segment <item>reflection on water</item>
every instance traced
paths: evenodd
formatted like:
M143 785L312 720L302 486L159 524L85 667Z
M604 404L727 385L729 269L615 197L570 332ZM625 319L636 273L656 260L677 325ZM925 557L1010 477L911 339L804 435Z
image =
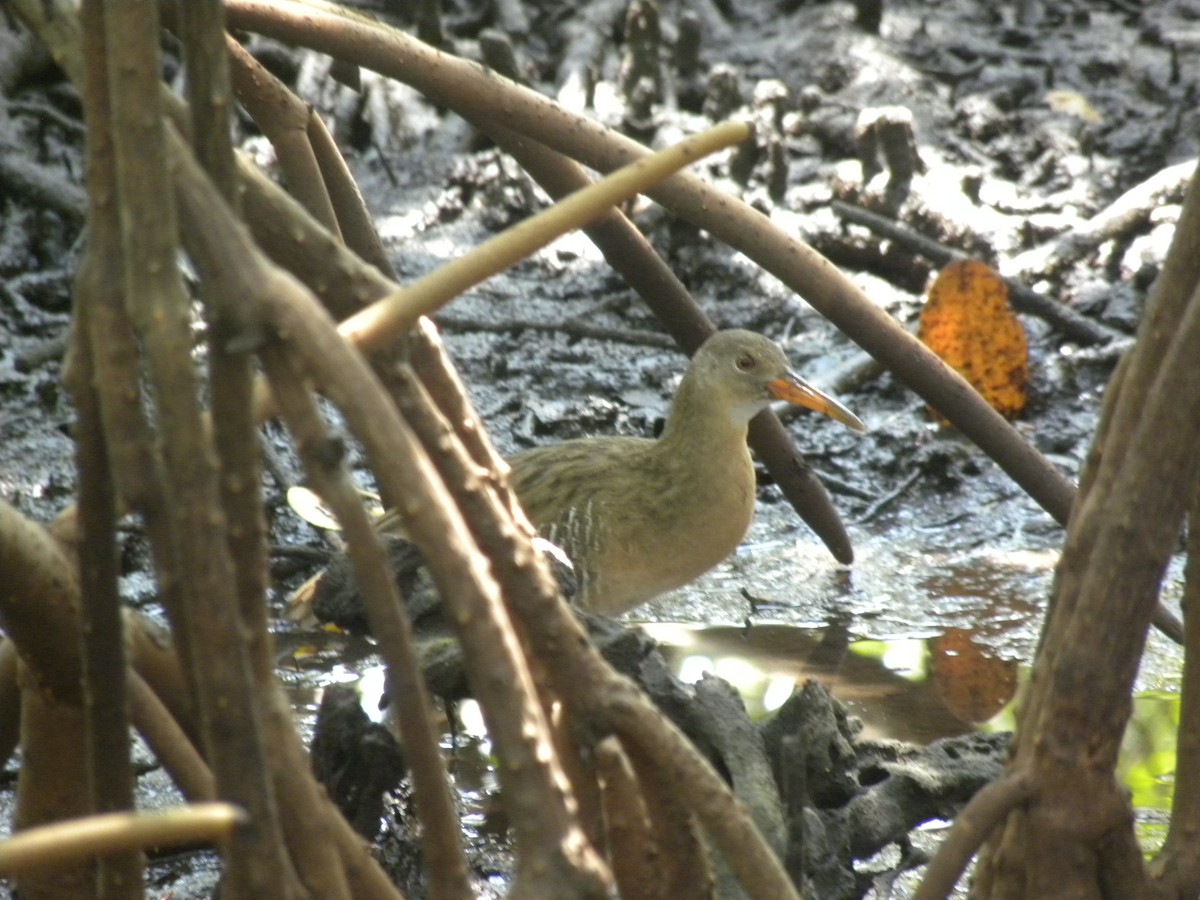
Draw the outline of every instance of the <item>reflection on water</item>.
M1013 709L1035 648L1058 559L1059 533L1038 536L1017 521L1006 540L996 528L984 534L965 521L961 527L926 529L893 521L885 535L856 535L853 568L832 566L827 552L809 535L790 526L777 507L760 505L759 517L738 556L693 585L639 609L639 617L686 624L643 626L669 646L680 677L693 681L703 671L714 671L739 687L751 712L758 715L779 705L797 682L816 677L864 721L868 734L923 742L973 729L1010 730L1016 723ZM1119 772L1141 814L1168 808L1172 792L1182 649L1152 633L1141 667ZM1175 559L1164 578L1163 597L1170 606L1177 605L1183 580L1181 560ZM971 522L993 515L979 508ZM791 529L796 539L779 539Z
M970 731L997 713L1016 691L1016 662L997 659L959 634L961 647L975 647L977 664L983 666L987 677L1000 673L985 690L975 685L964 688L969 659L961 648L944 647L933 653L942 636L904 638L891 641L854 641L845 625L835 623L817 630L783 625L755 625L745 628L687 626L649 623L640 626L662 644L679 677L693 682L706 670L725 678L738 687L751 714L757 716L779 707L795 687L812 678L822 683L864 723L866 736L922 743ZM983 695L989 704L1000 703L988 716L978 716ZM936 655L944 661L935 667L931 661Z
M864 736L922 743L975 730L1011 730L1015 723L1015 706L1029 666L1000 656L971 629L951 628L942 633L883 640L855 640L844 623L835 622L821 628L766 624L737 628L654 623L639 625L661 643L679 678L692 683L707 671L725 678L739 690L752 717L761 717L781 705L794 688L811 678L823 684L864 723ZM1139 813L1139 838L1150 851L1162 841L1156 812L1169 810L1174 782L1176 733L1179 725L1178 680L1169 690L1141 691L1134 698L1133 715L1126 732L1118 774L1129 789Z
M851 572L830 566L824 552L810 553L798 545L779 542L730 563L693 586L637 611L667 620L639 625L661 643L679 678L690 683L710 671L738 687L753 717L776 710L807 678L821 682L864 723L864 736L922 743L975 730L1009 730L1036 639L1057 555L1054 551L997 550L988 548L904 555L894 546L859 546L859 560ZM1164 640L1151 636L1120 764L1120 776L1132 792L1143 846L1153 850L1161 840L1158 811L1169 809L1174 775L1181 651ZM277 635L284 657L290 656L297 713L309 720L320 702L320 684L357 678L375 662L370 643L341 636ZM450 764L476 830L483 837L495 829L494 782L483 728L462 731ZM1180 575L1176 570L1167 576L1167 595L1177 591ZM703 625L703 621L741 624Z

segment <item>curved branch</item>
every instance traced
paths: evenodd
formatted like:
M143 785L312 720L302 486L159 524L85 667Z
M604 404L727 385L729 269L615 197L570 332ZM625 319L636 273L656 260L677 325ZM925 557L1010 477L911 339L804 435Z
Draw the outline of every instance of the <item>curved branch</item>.
M929 864L919 887L912 900L940 900L950 895L972 856L1006 815L1013 809L1027 802L1033 793L1032 781L1025 775L1019 773L1005 776L981 789L967 804L956 818L952 829Z

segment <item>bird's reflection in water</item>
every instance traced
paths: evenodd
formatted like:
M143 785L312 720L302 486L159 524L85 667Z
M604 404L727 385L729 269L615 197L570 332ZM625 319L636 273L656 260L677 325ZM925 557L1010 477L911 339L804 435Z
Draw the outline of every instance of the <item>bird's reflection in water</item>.
M753 716L769 712L789 695L792 687L812 678L823 684L863 722L865 735L922 743L974 730L1000 712L1016 693L1018 662L997 658L966 629L955 629L939 635L906 636L890 640L855 640L845 622L834 621L821 628L766 624L737 628L645 623L641 626L659 642L683 680L695 680L702 671L711 671L731 681L741 692Z

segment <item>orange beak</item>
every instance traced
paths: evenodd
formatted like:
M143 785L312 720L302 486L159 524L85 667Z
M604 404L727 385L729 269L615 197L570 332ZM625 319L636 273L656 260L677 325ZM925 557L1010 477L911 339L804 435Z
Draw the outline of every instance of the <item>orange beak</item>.
M821 413L846 425L856 431L863 432L867 431L865 424L855 415L838 401L810 385L797 375L789 372L786 376L772 380L768 385L768 391L773 398L786 401Z

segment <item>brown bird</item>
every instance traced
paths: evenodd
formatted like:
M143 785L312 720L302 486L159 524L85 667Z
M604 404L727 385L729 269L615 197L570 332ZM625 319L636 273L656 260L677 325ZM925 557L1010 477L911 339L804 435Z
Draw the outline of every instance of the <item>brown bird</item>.
M755 502L755 474L747 443L748 423L774 400L784 400L822 413L861 432L865 425L840 403L811 386L792 371L780 347L763 336L741 329L715 333L696 351L672 401L663 432L658 439L623 436L587 437L528 450L512 457L510 482L529 518L541 535L559 546L573 563L576 586L575 603L588 610L609 615L621 613L697 578L724 560L744 537L752 519ZM379 525L385 533L398 534L402 527L395 513L387 513Z
M656 439L623 436L582 438L525 451L512 459L511 484L532 522L542 535L560 546L575 565L578 588L576 603L589 610L611 615L621 613L691 581L723 561L738 545L751 523L755 502L755 474L747 443L748 422L774 400L784 400L818 411L862 432L866 426L850 411L794 374L778 345L761 335L739 329L716 333L697 350L674 396L662 434Z

